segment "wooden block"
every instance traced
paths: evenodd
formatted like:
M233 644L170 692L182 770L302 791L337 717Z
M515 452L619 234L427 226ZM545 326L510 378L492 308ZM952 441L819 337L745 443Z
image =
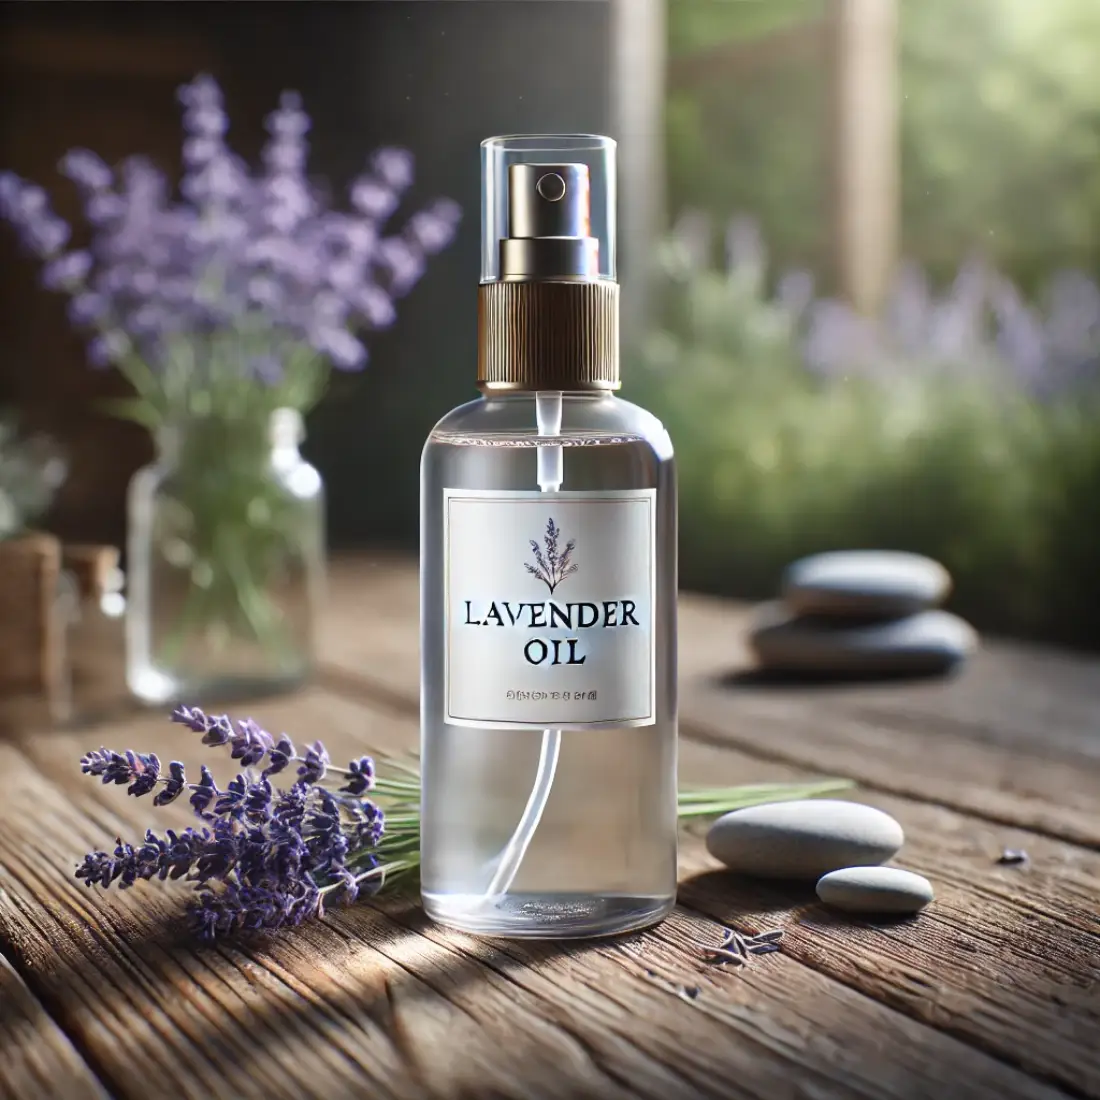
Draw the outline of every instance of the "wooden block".
M0 542L0 697L25 693L52 696L61 686L63 667L63 625L57 612L62 547L55 537L42 533L32 533Z

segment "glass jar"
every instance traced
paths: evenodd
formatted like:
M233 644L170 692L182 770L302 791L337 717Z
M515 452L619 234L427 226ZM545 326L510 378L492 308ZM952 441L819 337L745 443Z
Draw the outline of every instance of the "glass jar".
M315 626L324 572L324 497L321 476L298 452L305 431L298 411L278 408L266 423L205 416L166 426L158 435L158 458L134 475L129 489L126 617L127 685L137 698L150 704L236 698L294 688L309 676L314 660Z

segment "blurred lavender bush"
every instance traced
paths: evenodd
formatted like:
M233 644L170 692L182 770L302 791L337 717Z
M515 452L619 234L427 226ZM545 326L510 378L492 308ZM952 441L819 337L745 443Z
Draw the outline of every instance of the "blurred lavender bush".
M420 280L427 258L449 244L460 216L455 203L442 199L413 214L399 232L386 235L383 228L413 180L412 155L401 149L375 151L367 171L350 186L351 213L337 212L306 172L309 120L296 93L286 92L268 119L262 169L255 173L226 144L228 122L218 84L202 75L180 90L184 126L183 173L176 200L163 174L145 158L133 155L114 170L91 151L75 148L62 159L60 170L79 187L91 236L89 247L66 250L72 228L51 210L45 190L8 172L0 173L0 214L14 225L27 248L44 262L41 279L46 287L69 295L72 322L93 333L88 354L95 365L115 365L132 384L138 397L114 409L151 427L188 416L265 417L274 408L308 409L320 398L329 366L354 371L367 361L363 332L386 328L396 317L396 302Z
M782 565L800 555L829 548L890 547L924 552L944 562L957 579L956 606L983 627L1096 647L1100 641L1100 287L1078 272L1056 274L1037 303L1027 302L1007 279L979 262L965 264L950 287L936 293L916 267L902 268L881 319L869 322L838 301L818 297L809 273L787 272L769 290L766 252L753 223L739 218L727 228L725 269L710 264L714 235L702 215L684 217L659 257L664 289L662 318L638 349L631 393L663 417L680 454L682 575L685 585L752 598L773 594Z

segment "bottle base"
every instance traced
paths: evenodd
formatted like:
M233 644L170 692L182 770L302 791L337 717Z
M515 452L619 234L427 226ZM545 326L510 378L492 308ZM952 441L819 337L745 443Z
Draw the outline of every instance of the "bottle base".
M495 938L538 939L582 939L624 934L655 925L667 917L675 905L675 896L643 896L571 894L511 894L499 899L489 899L481 895L436 894L422 893L422 901L426 913L434 922L469 934Z

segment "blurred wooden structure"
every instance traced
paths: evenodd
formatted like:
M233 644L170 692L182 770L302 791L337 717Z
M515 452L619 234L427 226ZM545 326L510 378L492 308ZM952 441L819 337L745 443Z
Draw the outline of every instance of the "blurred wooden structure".
M687 595L681 599L681 784L713 786L842 775L860 783L851 796L891 812L907 832L899 862L933 879L937 900L916 920L846 920L821 908L809 889L718 874L696 825L682 831L680 903L669 921L645 933L593 943L527 943L479 940L432 926L410 900L365 901L286 935L200 948L179 935L183 886L140 884L132 891L88 892L72 875L83 852L141 836L150 823L179 828L189 822L185 799L162 812L80 775L75 762L91 747L134 748L194 764L219 758L157 712L75 732L23 730L0 746L0 1094L16 1100L145 1099L169 1094L223 1100L308 1100L314 1098L561 1100L775 1100L812 1096L818 1100L1100 1100L1100 933L1095 909L1100 883L1100 681L1096 659L991 642L956 679L852 686L776 685L755 677L743 641L748 608ZM244 712L305 742L321 736L336 760L374 749L409 750L418 740L417 576L412 561L347 561L334 568L318 684L299 696L256 702ZM784 928L783 949L740 973L705 962L696 944L715 941L722 923L750 932ZM1005 848L1026 850L1024 865L998 862Z
M900 153L898 133L897 0L829 0L828 23L832 93L829 132L831 167L829 203L833 255L839 289L862 312L873 314L882 304L894 274L899 242L900 196Z
M644 328L648 314L653 248L665 228L665 187L664 112L667 28L665 18L666 0L612 0L611 50L612 54L611 111L612 132L618 141L618 275L623 288L621 326L628 337Z
M899 248L901 190L898 118L897 0L821 0L821 16L804 16L777 29L742 40L737 39L673 58L669 65L669 86L681 89L719 86L734 79L750 85L755 75L792 64L821 67L827 72L829 92L826 103L806 103L806 110L818 114L828 168L822 194L823 230L828 239L828 260L836 290L864 313L874 313L881 305L893 277Z

